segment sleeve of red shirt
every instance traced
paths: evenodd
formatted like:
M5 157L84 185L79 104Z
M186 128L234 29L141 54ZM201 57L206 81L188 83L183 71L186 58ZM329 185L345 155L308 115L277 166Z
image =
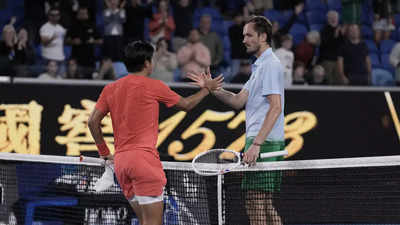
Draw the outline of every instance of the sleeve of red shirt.
M155 96L158 101L164 103L167 107L171 107L177 104L179 101L181 97L180 95L170 89L166 84L161 81L157 81L157 83L158 87L154 89L158 91L155 92Z
M107 113L109 112L109 107L107 101L107 90L109 89L108 86L105 86L102 91L97 101L95 108L100 111L106 114Z

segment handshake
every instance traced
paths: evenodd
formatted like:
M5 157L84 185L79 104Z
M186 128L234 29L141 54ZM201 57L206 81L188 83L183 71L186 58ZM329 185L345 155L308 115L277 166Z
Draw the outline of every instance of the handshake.
M202 73L197 74L192 72L187 74L187 78L191 79L194 82L189 82L192 84L197 86L201 88L205 88L211 93L218 90L222 88L224 78L222 74L221 74L213 79L210 72L210 68L208 67L206 71Z

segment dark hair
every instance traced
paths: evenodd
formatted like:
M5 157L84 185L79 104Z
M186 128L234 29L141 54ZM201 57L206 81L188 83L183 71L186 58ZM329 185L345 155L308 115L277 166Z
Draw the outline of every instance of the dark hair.
M150 43L141 41L135 41L131 43L130 43L125 47L124 52L124 56L123 61L126 67L129 72L139 72L143 70L145 65L145 61L150 61L151 63L154 52L154 48Z
M272 35L272 25L271 23L266 17L262 16L254 16L246 22L246 24L253 23L254 25L254 29L257 33L259 35L263 33L265 33L267 36L267 41L266 39L267 44L271 45Z

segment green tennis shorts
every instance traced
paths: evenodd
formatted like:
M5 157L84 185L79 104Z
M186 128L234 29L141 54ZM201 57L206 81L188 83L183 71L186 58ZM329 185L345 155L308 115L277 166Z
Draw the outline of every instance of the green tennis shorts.
M269 192L273 192L280 191L280 186L282 178L282 174L281 171L249 171L244 173L242 184L242 189L249 190L255 190ZM260 153L264 153L283 150L285 147L284 141L276 141L272 142L270 141L266 141L261 145L260 149ZM278 157L266 158L263 159L261 158L257 158L257 162L279 161L283 160L283 156ZM245 153L251 145L254 138L246 138Z

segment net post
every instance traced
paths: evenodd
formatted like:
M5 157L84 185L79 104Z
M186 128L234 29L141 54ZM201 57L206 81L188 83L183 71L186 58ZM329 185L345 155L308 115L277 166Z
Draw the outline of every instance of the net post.
M222 174L218 174L217 179L217 192L218 210L218 225L223 225L223 221L222 206Z

